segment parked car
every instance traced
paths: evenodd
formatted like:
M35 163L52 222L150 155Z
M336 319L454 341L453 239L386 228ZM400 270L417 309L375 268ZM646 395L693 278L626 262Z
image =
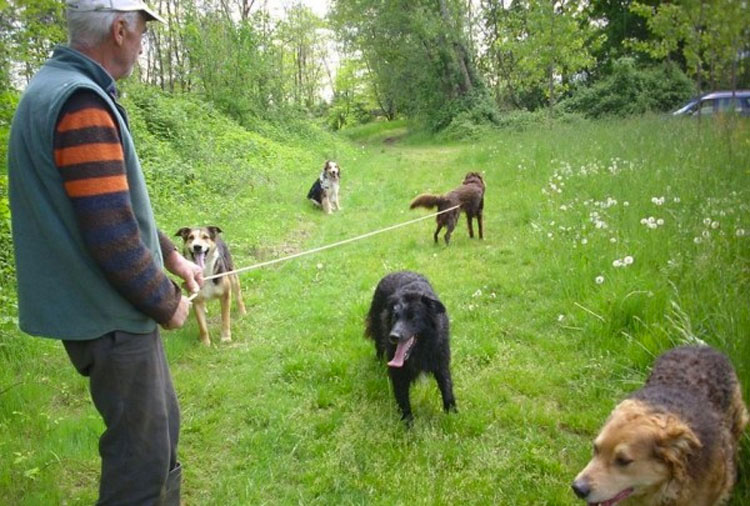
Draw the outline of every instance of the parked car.
M698 98L694 98L677 110L671 114L675 116L689 116L696 115L709 116L724 113L732 112L744 116L750 116L750 90L738 90L734 91L717 91L705 94Z

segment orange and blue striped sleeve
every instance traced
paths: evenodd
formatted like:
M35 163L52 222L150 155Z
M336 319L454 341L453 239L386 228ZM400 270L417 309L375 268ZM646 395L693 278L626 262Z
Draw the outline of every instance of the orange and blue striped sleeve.
M167 323L174 313L180 300L180 290L156 264L152 254L141 239L131 202L122 146L116 122L104 100L91 90L75 92L65 103L58 118L54 136L54 160L61 175L66 193L71 201L78 225L86 247L108 280L119 293L139 310L160 323Z

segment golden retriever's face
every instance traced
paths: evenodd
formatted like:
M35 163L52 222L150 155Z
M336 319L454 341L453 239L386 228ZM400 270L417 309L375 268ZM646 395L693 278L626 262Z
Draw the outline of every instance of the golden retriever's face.
M574 492L590 505L613 506L633 497L645 498L660 494L660 490L679 470L690 450L698 443L692 431L672 416L661 414L651 414L638 401L626 400L617 407L594 442L594 456L588 464L578 475L572 485Z
M338 181L340 174L340 169L336 162L330 160L325 163L324 167L324 171L326 175L326 177L332 180Z

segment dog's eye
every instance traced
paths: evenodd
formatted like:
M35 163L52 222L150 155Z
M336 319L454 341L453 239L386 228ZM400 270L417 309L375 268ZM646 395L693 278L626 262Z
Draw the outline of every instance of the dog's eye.
M628 458L624 456L618 456L615 460L616 465L617 465L621 467L625 467L632 463L633 459Z

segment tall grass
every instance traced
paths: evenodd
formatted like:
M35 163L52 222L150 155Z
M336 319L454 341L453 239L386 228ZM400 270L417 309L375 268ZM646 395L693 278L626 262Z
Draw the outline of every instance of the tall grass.
M185 469L183 491L186 505L269 504L474 504L551 505L576 504L568 483L589 458L590 441L617 400L643 383L655 355L682 342L706 342L729 353L748 394L750 385L750 305L750 128L747 123L674 121L653 117L634 120L544 126L518 133L503 131L472 142L448 144L406 137L406 125L380 125L349 131L350 146L326 140L300 147L266 138L267 164L223 156L221 151L246 144L251 152L258 140L227 124L236 142L201 144L194 151L200 172L161 133L142 130L145 148L174 158L172 178L191 174L191 198L182 198L180 185L154 192L162 228L170 231L191 223L221 225L238 265L315 247L419 216L425 211L408 211L408 201L420 192L445 192L458 184L466 171L482 171L487 181L485 241L470 240L461 221L449 247L432 244L433 221L426 221L367 240L242 275L248 316L234 318L233 344L201 347L193 319L183 330L163 334L182 409L181 458ZM0 455L0 492L12 505L90 504L96 496L98 417L90 403L84 379L76 376L57 342L28 338L6 325L0 344ZM444 415L435 381L426 378L411 389L415 426L409 431L401 424L384 365L375 361L373 345L362 337L363 322L375 285L382 276L400 268L425 273L448 308L452 331L453 373L459 414ZM342 212L325 217L303 198L325 158L336 157L342 168ZM730 505L750 502L750 438L744 437L741 457L742 475ZM218 308L210 308L211 327L218 333ZM214 196L231 183L231 198Z

